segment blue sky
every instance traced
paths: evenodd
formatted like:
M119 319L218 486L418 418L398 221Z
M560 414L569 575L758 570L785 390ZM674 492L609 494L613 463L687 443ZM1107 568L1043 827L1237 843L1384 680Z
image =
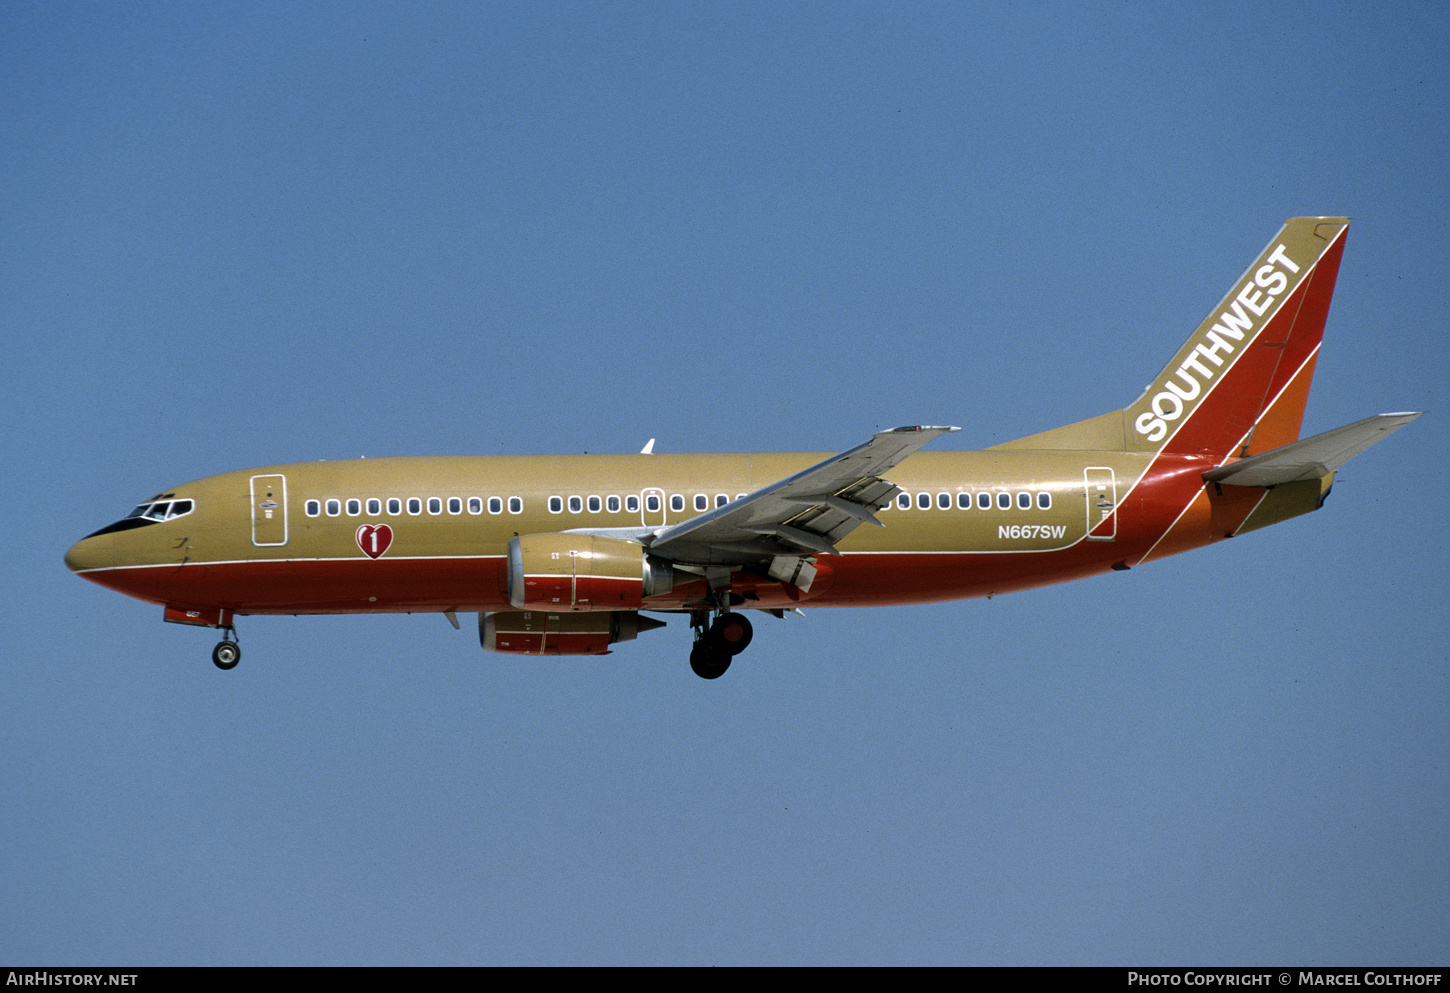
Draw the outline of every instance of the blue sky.
M1450 247L1450 17L1438 5L802 4L11 4L0 47L0 279L9 391L0 450L10 471L0 651L0 961L37 963L1167 963L1444 964L1450 951L1450 751L1444 403ZM243 619L244 663L222 674L208 662L213 633L161 624L160 611L75 579L60 562L68 545L168 485L245 466L365 455L629 451L843 450L897 423L961 424L938 448L978 448L1124 405L1152 378L1287 216L1353 217L1304 430L1317 433L1386 410L1430 413L1345 468L1323 512L1133 572L985 601L760 620L751 650L714 683L693 677L679 621L600 660L492 657L438 616Z

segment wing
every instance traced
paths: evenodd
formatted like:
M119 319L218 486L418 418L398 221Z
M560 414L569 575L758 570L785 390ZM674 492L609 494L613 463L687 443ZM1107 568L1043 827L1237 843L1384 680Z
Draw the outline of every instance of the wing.
M835 544L865 521L881 526L872 512L885 506L901 491L881 475L938 436L959 430L955 427L901 427L877 433L870 441L697 517L656 531L652 540L646 540L651 554L678 562L705 565L741 564L770 556L836 552Z
M1379 415L1213 469L1203 474L1204 480L1228 485L1265 486L1321 478L1420 415L1416 413L1393 413Z

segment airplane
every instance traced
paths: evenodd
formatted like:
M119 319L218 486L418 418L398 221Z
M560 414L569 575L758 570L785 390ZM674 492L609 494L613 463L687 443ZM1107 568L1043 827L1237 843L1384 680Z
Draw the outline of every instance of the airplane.
M234 619L239 615L440 612L457 628L459 612L476 612L484 650L527 655L599 655L666 622L641 612L686 615L693 632L690 667L705 680L720 677L754 637L747 610L782 616L805 608L897 605L991 596L1131 568L1320 509L1342 464L1420 415L1415 412L1382 414L1300 441L1301 424L1346 237L1347 217L1299 217L1288 220L1142 395L1124 408L978 451L919 451L954 427L901 427L838 453L660 454L649 443L639 454L385 458L276 465L225 473L166 489L71 547L68 567L91 582L163 607L163 620L222 630L212 661L226 671L241 660Z

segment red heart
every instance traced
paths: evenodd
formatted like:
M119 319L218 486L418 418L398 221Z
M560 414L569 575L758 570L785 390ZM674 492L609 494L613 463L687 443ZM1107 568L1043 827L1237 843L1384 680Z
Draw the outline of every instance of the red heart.
M371 558L375 559L382 555L387 550L391 543L393 535L391 527L386 523L376 525L361 525L356 532L356 541L361 550Z

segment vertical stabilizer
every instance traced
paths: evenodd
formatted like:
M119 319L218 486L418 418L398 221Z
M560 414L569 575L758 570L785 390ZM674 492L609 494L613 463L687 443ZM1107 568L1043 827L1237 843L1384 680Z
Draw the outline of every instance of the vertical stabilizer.
M1265 451L1297 439L1345 240L1348 218L1302 217L1289 219L1139 399L1124 409L996 447L1008 449L1104 449L1206 455L1222 459Z
M1348 220L1344 218L1303 217L1289 220L1148 389L1124 414L1129 442L1139 448L1222 457L1275 447L1296 439L1340 261ZM1259 423L1271 414L1265 426L1272 439L1255 437Z

